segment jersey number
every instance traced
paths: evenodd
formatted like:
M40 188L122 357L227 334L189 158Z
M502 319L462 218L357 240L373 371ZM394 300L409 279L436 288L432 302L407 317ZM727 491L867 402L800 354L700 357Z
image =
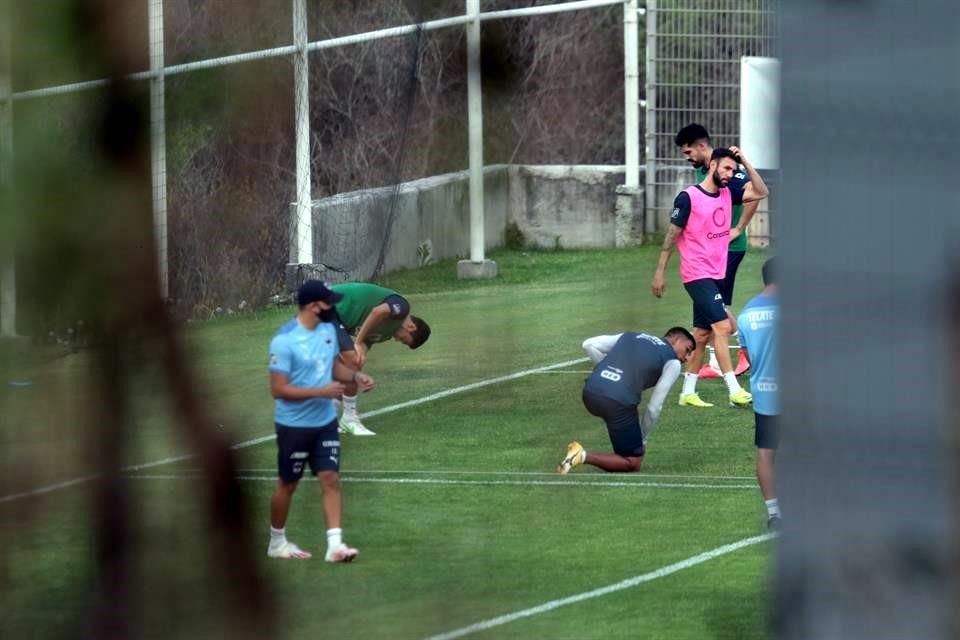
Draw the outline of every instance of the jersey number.
M602 370L599 375L603 378L616 382L621 380L621 375L615 372L607 370Z

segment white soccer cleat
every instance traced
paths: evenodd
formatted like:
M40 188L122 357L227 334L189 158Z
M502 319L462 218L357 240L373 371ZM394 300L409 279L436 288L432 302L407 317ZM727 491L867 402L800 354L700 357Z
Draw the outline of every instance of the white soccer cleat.
M353 561L359 554L357 549L349 547L342 543L337 549L328 550L325 557L325 562L338 563L336 562L348 563Z
M358 417L352 417L350 418L342 418L339 424L339 433L345 433L357 436L373 436L377 434L365 427Z
M287 541L280 545L268 545L267 556L271 558L292 559L310 559L312 554L299 548L297 545Z

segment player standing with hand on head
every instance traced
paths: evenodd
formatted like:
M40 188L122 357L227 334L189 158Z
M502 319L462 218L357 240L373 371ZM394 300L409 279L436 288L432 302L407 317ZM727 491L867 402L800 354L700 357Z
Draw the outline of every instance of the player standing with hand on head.
M759 205L759 200L732 206L731 231L728 252L726 273L719 286L724 303L728 308L732 308L737 271L746 253L748 247L746 231ZM693 166L696 181L701 182L706 178L707 169L713 150L707 129L699 124L693 123L682 128L675 136L675 142L686 160ZM728 184L732 190L742 190L749 180L745 169L739 166ZM739 354L735 371L738 375L749 368L749 363L742 349ZM709 366L719 372L719 365L713 355Z
M287 540L285 526L294 493L307 464L320 481L328 544L325 559L329 562L351 562L359 552L343 543L341 526L340 447L334 399L341 396L349 381L365 391L374 387L374 380L365 374L348 367L338 359L339 352L352 344L337 322L331 308L341 298L319 281L309 280L300 287L297 294L299 309L297 316L282 327L270 342L270 391L275 400L274 418L277 436L279 480L270 502L270 538L267 555L272 558L309 559L313 555Z
M748 405L752 396L739 386L729 353L729 337L733 331L733 323L724 304L720 288L726 273L732 205L760 200L767 196L767 188L763 180L737 147L713 150L706 178L700 183L687 188L676 196L673 210L651 286L652 294L661 298L665 290L665 272L675 245L679 250L681 279L693 303L693 334L697 342L696 350L688 364L679 401L680 406L709 407L714 406L702 400L696 392L696 384L707 344L714 343L723 378L727 386L731 405ZM743 164L751 180L741 189L728 187L739 163Z

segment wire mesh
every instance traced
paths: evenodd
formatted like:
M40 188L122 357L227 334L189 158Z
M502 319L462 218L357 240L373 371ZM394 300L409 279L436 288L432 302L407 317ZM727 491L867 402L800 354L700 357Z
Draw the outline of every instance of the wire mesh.
M666 221L675 193L693 182L692 175L674 143L674 135L685 125L696 122L707 127L714 148L739 144L740 90L740 58L744 56L777 56L776 20L777 0L712 0L708 4L695 0L657 0L655 7L655 28L647 39L655 71L654 80L647 88L655 92L652 144L648 145L656 171L652 181L656 192L653 198L657 220ZM765 234L765 230L752 233L756 239Z

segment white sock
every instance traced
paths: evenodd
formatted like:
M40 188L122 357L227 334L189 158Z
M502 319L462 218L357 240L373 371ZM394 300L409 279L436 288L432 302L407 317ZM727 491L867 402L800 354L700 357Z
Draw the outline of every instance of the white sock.
M270 528L270 547L278 547L286 543L285 528L281 528L277 529L272 526Z
M711 347L709 349L710 353L709 362L709 366L716 371L720 371L720 367L717 359L715 350Z
M327 529L328 546L328 550L333 550L338 548L343 545L342 538L342 529L340 528Z
M741 387L737 380L736 375L733 371L729 371L723 374L723 378L728 388L729 394L732 395L740 391Z
M688 395L696 392L696 386L698 378L698 374L696 373L685 372L684 375L683 385L681 395Z
M352 396L342 395L343 417L356 417L356 410L357 396Z
M765 504L767 509L768 518L776 517L780 517L780 512L777 497L769 500L765 500Z

